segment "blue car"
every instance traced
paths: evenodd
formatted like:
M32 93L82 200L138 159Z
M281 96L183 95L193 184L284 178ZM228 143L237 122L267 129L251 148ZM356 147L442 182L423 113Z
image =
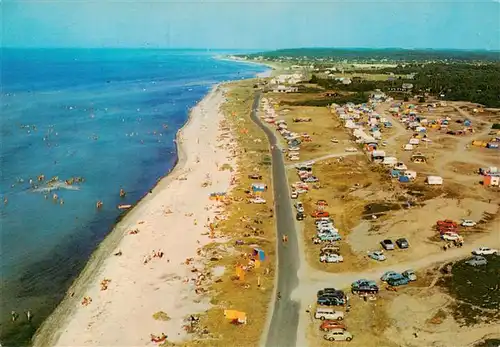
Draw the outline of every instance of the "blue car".
M397 279L403 277L402 274L392 271L388 271L382 275L381 280L385 282L389 280L390 279Z
M410 281L408 278L401 275L401 277L397 278L389 278L387 281L387 283L391 286L396 286L405 285L409 283Z
M339 241L341 240L341 236L339 234L321 233L323 234L318 234L317 237L322 241Z

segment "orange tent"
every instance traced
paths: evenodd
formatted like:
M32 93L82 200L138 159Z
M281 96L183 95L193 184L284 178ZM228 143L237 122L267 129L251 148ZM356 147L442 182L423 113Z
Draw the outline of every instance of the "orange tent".
M246 324L247 321L246 314L247 313L235 310L224 310L224 317L232 321L237 321L237 322L242 324Z
M238 265L236 268L236 275L239 279L243 281L245 278L245 272L241 265Z

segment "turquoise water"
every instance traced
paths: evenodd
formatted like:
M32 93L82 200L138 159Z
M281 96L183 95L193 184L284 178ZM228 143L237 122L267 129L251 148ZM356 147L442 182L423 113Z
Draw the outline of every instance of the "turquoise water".
M1 59L2 100L1 105L0 195L6 203L0 201L1 245L0 249L2 286L0 332L2 345L25 343L42 321L55 307L94 249L110 230L120 213L116 206L121 203L133 204L149 190L157 180L171 170L177 159L174 141L176 131L186 122L188 112L216 82L251 77L267 68L259 66L218 60L210 53L195 51L129 50L4 50ZM16 323L9 322L11 309L21 313L30 308L35 316L30 325L22 315ZM59 177L53 187L36 180L41 173L47 178ZM73 177L83 177L85 182L68 186L64 181ZM95 209L98 199L105 204L101 210ZM128 192L125 198L118 197L121 188ZM57 202L52 199L54 192L59 196Z

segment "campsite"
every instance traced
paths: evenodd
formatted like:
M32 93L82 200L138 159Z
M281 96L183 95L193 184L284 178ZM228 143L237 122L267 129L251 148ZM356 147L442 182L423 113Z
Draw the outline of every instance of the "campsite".
M268 92L261 104L262 119L267 119L268 126L276 130L283 148L296 153L289 156L283 151L288 164L287 175L293 200L302 202L305 218L297 218L296 228L303 236L305 256L309 267L315 271L336 274L387 269L400 263L416 263L423 259L438 259L447 248L460 253L461 248L485 240L498 223L498 170L500 159L496 145L500 139L491 134L492 121L478 112L468 112L463 103L411 100L404 103L379 93L366 104L315 106L316 112L309 106L288 105L290 100L304 100L305 94ZM402 336L399 329L405 324L413 325L417 336L425 333L425 338L445 339L449 336L435 329L430 333L423 324L439 327L438 319L423 312L412 318L424 319L417 322L408 317L407 322L390 326L387 321L401 320L404 312L399 306L409 305L414 310L425 301L426 310L440 316L439 306L445 303L449 309L442 319L455 334L460 324L452 318L453 299L436 283L437 269L418 268L418 280L393 290L391 286L381 285L379 294L372 300L359 300L355 295L350 299L349 312L345 312L345 323L353 337L349 345L362 346L376 339L381 345L394 346L414 342L414 331ZM319 346L331 345L315 319L311 319L307 334L308 340ZM406 247L399 243L389 250L380 245L383 240L398 241L405 240ZM464 328L461 334L472 342L483 337ZM384 255L382 262L369 255L376 251ZM311 122L292 122L298 116L310 118ZM312 142L305 141L301 134L311 134ZM480 331L491 331L491 327L481 326ZM318 100L321 96L308 94L311 99ZM327 201L327 205L318 206L318 201ZM314 315L315 304L309 314Z

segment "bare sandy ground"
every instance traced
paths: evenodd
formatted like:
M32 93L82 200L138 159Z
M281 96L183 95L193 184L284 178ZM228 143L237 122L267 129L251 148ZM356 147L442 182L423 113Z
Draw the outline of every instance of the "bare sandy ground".
M91 260L72 290L74 295L68 297L44 324L35 338L35 346L136 346L155 345L150 338L150 334L160 335L165 332L170 342L184 339L183 320L188 315L203 311L209 307L207 301L195 292L197 273L192 271L194 267L201 270L201 264L196 261L197 249L212 241L208 236L207 219L213 220L219 203L209 200L210 192L225 192L230 188L232 175L230 171L220 171L219 167L226 163L235 166L230 156L229 140L217 141L220 134L219 123L223 116L218 108L224 100L223 91L218 86L192 110L191 118L178 137L180 161L172 174L162 180L117 226L110 236L120 243L106 240L98 252L103 253ZM167 321L155 320L151 315L161 310L171 318ZM154 250L161 250L164 254L162 258L154 257L144 263ZM101 290L101 282L105 278L111 280L106 290ZM89 296L93 301L87 306L82 305L83 296ZM187 265L185 259L195 257L195 262ZM211 186L201 187L206 180L211 180ZM133 229L138 229L138 234L129 234ZM123 252L121 256L114 256L119 251Z

